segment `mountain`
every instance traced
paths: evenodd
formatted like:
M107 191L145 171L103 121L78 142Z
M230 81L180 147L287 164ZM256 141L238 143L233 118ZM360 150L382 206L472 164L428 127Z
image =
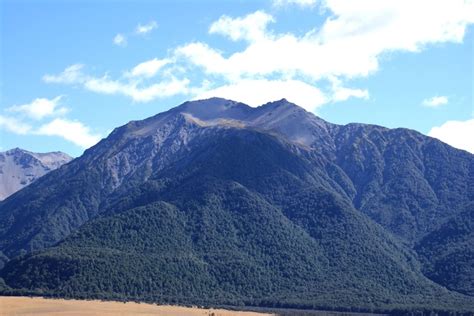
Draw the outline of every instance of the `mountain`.
M125 299L174 303L276 306L352 310L385 310L427 308L437 310L474 311L474 280L472 220L474 156L414 131L361 124L334 125L283 99L254 108L229 100L214 98L190 102L141 121L133 121L117 129L74 161L48 174L0 204L0 254L6 266L0 271L2 293L10 294L35 294L84 298Z
M72 158L66 154L61 152L39 153L30 152L19 148L15 148L4 152L0 152L0 200L2 200L31 183L40 177L51 171L72 160Z

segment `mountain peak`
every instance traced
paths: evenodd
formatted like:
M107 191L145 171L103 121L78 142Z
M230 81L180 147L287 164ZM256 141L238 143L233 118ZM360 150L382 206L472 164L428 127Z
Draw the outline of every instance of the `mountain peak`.
M256 129L278 135L293 143L311 147L320 139L331 139L328 135L328 124L323 120L284 98L279 100L267 103L257 107L252 107L243 103L227 99L214 97L208 99L189 101L167 111L141 121L133 121L115 131L111 135L120 134L128 138L137 136L144 137L152 135L161 135L156 139L162 139L164 135L168 135L178 123L183 116L187 121L198 125L202 127L219 126ZM330 143L325 145L334 146ZM183 131L183 135L188 133Z
M29 184L50 171L58 168L62 165L72 160L72 158L66 154L61 152L40 153L36 153L16 147L4 152L0 152L0 201Z
M11 149L10 149L4 152L5 153L9 155L11 155L23 153L29 153L29 151L22 149L18 147L16 147Z
M179 106L177 108L184 109L205 108L209 109L218 110L227 109L233 107L240 103L235 101L227 99L215 97L211 97L213 98L194 100L185 102Z
M252 108L246 104L222 98L213 97L213 98L185 102L177 108L180 112L190 114L195 117L204 120L220 118L225 118L239 120L243 119L251 112Z
M296 104L289 101L285 98L282 98L282 99L274 101L272 101L262 105L261 108L270 108L274 109L281 108L295 108L299 109L304 110L304 109Z
M68 161L72 159L69 155L63 152L59 151L48 152L40 153L33 152L28 150L17 147L10 149L3 152L0 152L0 154L11 155L28 155L40 160L44 157L56 157L59 159L63 159Z
M176 108L181 112L190 114L194 117L204 120L217 119L229 119L245 121L254 120L259 117L271 113L275 118L281 115L286 115L289 111L305 113L309 114L302 108L284 98L282 99L266 103L257 107L252 107L246 104L239 102L222 98L213 97L213 98L185 102Z

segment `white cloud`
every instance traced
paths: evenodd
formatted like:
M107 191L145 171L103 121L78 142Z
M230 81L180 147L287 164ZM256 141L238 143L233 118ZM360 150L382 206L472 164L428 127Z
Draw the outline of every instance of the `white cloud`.
M337 77L333 77L328 79L332 82L332 95L331 99L333 102L344 101L352 97L356 98L369 99L369 94L368 90L364 89L357 89L349 88L342 86L342 81L336 78Z
M113 42L114 44L118 46L122 46L122 47L127 45L127 40L124 34L119 33L114 37Z
M444 42L459 42L463 39L467 24L474 22L473 10L474 5L473 1L457 0L448 1L442 0L420 0L416 1L402 0L379 1L375 0L346 1L336 0L326 0L325 5L336 16L326 21L319 35L323 41L350 41L351 37L356 42L367 44L367 53L375 55L384 51L396 50L419 51L425 44Z
M273 0L273 5L276 7L281 7L289 5L297 5L301 7L312 7L316 5L317 1L318 0Z
M255 42L264 39L266 36L266 30L267 24L274 21L272 16L262 11L257 11L242 18L234 18L224 15L211 25L209 29L209 33L214 34L220 34L229 37L232 41L245 40Z
M153 71L158 71L156 65L153 65L152 69L148 69L141 64L131 70L131 72L127 72L125 80L115 80L106 75L101 77L91 76L86 74L82 71L83 65L73 65L68 67L61 73L57 75L46 75L42 78L45 82L52 83L77 84L81 85L88 90L99 93L113 95L123 95L131 98L137 102L148 102L158 98L168 97L179 94L186 94L190 92L188 86L190 81L186 78L178 79L172 76L157 83L146 85L140 85L140 81L134 80L129 75L136 69L136 74L144 76L151 75Z
M89 127L78 121L74 121L70 120L57 118L50 122L39 127L34 133L38 135L57 136L61 137L71 142L84 149L88 148L96 144L100 140L100 136L91 132Z
M15 105L7 109L7 111L12 112L18 112L23 113L32 118L36 120L40 120L48 116L56 116L65 114L69 110L64 107L59 107L60 100L62 99L62 96L58 96L52 99L42 98L37 98L30 103L21 105Z
M143 25L141 24L138 25L135 30L136 34L142 35L150 32L158 27L158 25L156 21L152 21L148 23Z
M228 76L268 76L277 74L294 76L299 75L317 80L331 76L344 77L364 77L378 70L380 56L384 53L396 51L419 51L429 44L448 42L461 42L466 30L466 26L474 21L474 15L468 14L474 10L474 3L461 0L446 1L436 0L392 0L388 1L370 0L353 1L325 0L325 7L332 13L320 28L316 28L301 36L288 33L275 34L266 29L268 22L275 20L265 12L258 11L244 17L232 18L224 16L211 25L210 32L226 35L233 40L246 39L249 43L243 50L235 52L226 58L221 52L202 43L192 43L178 48L177 53L187 58L190 62L203 68L206 72Z
M243 17L232 18L224 15L210 26L209 33L223 35L234 41L244 40L248 43L243 49L231 53L223 52L202 42L189 43L176 48L174 53L177 60L184 60L191 67L199 67L209 76L213 76L225 81L224 85L205 93L209 96L213 93L223 93L228 97L234 95L239 96L244 93L240 88L245 86L254 91L248 82L268 83L273 81L283 83L301 81L314 88L315 83L324 80L329 80L332 84L331 96L324 99L335 102L346 100L351 97L369 99L369 92L365 89L354 89L345 87L342 82L349 78L366 77L378 70L380 56L395 51L419 52L428 44L462 41L468 24L474 22L474 15L468 13L474 10L473 3L461 0L445 1L435 0L431 1L392 0L388 1L370 0L356 1L328 0L323 3L330 15L320 27L312 29L300 36L290 33L276 33L268 29L269 22L276 22L272 16L262 11L258 11ZM303 101L306 108L315 108L314 103Z
M271 101L278 100L285 98L292 102L301 106L309 111L313 111L319 106L327 102L325 95L317 88L304 82L296 80L271 80L262 79L258 80L243 80L203 92L196 96L195 99L203 99L213 97L220 97L242 102L255 107Z
M115 45L124 47L128 45L127 37L132 36L141 36L146 34L150 32L158 27L158 25L155 20L143 25L142 24L138 24L133 32L123 33L118 33L114 36L113 41Z
M435 96L430 98L424 99L421 104L427 107L433 107L433 108L448 104L448 97L444 96Z
M16 119L16 118L0 115L0 128L4 129L10 132L21 135L25 135L29 133L31 131L32 127L28 124L26 124Z
M61 118L56 118L48 123L37 126L27 123L15 117L0 115L0 128L12 133L22 135L35 135L58 136L63 138L85 149L97 143L100 139L100 135L92 133L89 128L82 123L76 120L72 120ZM42 119L48 116L52 116L62 114L66 112L66 108L57 108L61 95L51 100L42 98L37 98L29 104L14 106L7 109L10 112L19 112L24 113L33 120L37 120Z
M429 131L428 135L436 138L454 147L468 151L474 154L474 119L470 119L466 121L448 121L440 126L434 127Z
M120 94L131 98L137 102L148 102L158 98L168 97L179 94L186 94L188 90L189 79L178 79L174 78L144 87L139 87L137 82L131 82L123 83L116 80L112 80L107 77L103 77L101 78L90 78L84 83L84 87L89 90L94 92L113 95L116 94Z
M171 62L171 60L167 59L160 59L154 58L154 59L143 62L134 67L131 71L127 72L127 76L134 77L144 77L149 78L155 76L159 70L163 68L163 67Z
M199 42L195 42L179 47L175 50L175 55L179 58L184 58L192 64L196 66L202 67L206 73L211 74L223 74L227 77L230 77L236 71L233 71L231 66L221 54L219 51L215 50L204 43ZM238 79L238 75L234 77Z
M209 33L222 35L233 41L244 41L243 48L232 51L223 51L204 42L186 43L170 51L166 58L157 58L140 63L119 78L83 75L81 65L73 65L57 76L46 75L44 81L83 85L86 89L100 93L125 95L138 102L146 102L158 98L181 94L207 95L218 94L222 96L249 99L251 104L257 97L244 96L243 87L258 93L254 86L262 87L265 97L272 98L276 94L289 99L313 110L324 102L338 102L352 97L369 99L368 90L345 87L350 79L367 77L378 70L381 56L394 52L418 52L433 44L452 42L462 42L468 25L474 22L474 2L462 0L384 0L362 0L357 1L327 0L320 3L325 11L324 22L302 34L275 31L269 28L276 18L262 10L240 17L222 16L209 26ZM313 0L280 0L281 4L315 5ZM155 22L137 27L136 34L143 34L156 27ZM296 98L295 87L304 91L305 98ZM198 86L194 82L212 82L212 88ZM324 87L323 80L332 84L327 91L321 92L320 86ZM145 84L146 80L160 75L158 82ZM280 92L269 92L268 87L276 88L290 95L284 95Z
M84 65L80 64L75 64L68 66L65 70L58 75L52 75L48 74L44 75L42 79L46 82L49 83L56 83L71 84L80 83L84 80L84 76L82 72Z

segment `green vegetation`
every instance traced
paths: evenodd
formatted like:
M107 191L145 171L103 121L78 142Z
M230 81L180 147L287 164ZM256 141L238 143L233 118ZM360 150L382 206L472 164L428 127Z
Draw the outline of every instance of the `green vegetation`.
M49 295L151 301L174 303L245 305L360 310L379 310L412 307L457 309L472 308L472 299L446 291L432 283L421 274L419 264L411 251L376 225L333 192L313 186L301 178L307 162L302 158L296 158L281 144L263 135L255 135L254 142L248 143L249 135L227 135L217 144L201 152L201 156L178 168L163 171L162 175L175 174L173 178L158 177L151 179L134 191L127 199L116 203L123 208L112 207L100 217L84 225L57 246L15 258L1 271L1 275L10 287ZM260 193L240 184L249 183L256 187L261 186ZM216 169L217 160L227 161L224 167ZM125 205L145 204L129 208Z
M176 303L360 311L387 311L402 315L408 311L421 315L474 311L473 190L474 156L411 131L360 125L337 126L318 121L313 133L327 133L330 137L307 148L291 142L280 134L233 127L200 127L170 113L171 121L153 123L165 115L119 128L108 138L65 167L52 172L0 204L0 264L6 263L0 274L0 293ZM162 126L153 134L145 134L157 126Z
M465 211L454 217L426 236L415 248L424 263L424 273L431 279L447 287L468 295L474 296L474 211L474 203L466 205Z

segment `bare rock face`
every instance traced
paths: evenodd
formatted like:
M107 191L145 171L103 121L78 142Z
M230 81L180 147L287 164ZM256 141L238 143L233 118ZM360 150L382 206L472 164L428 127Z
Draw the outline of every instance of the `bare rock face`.
M15 148L4 152L0 152L0 200L3 200L14 193L51 171L58 168L64 164L72 160L72 157L62 152L38 153L30 152L19 148Z

